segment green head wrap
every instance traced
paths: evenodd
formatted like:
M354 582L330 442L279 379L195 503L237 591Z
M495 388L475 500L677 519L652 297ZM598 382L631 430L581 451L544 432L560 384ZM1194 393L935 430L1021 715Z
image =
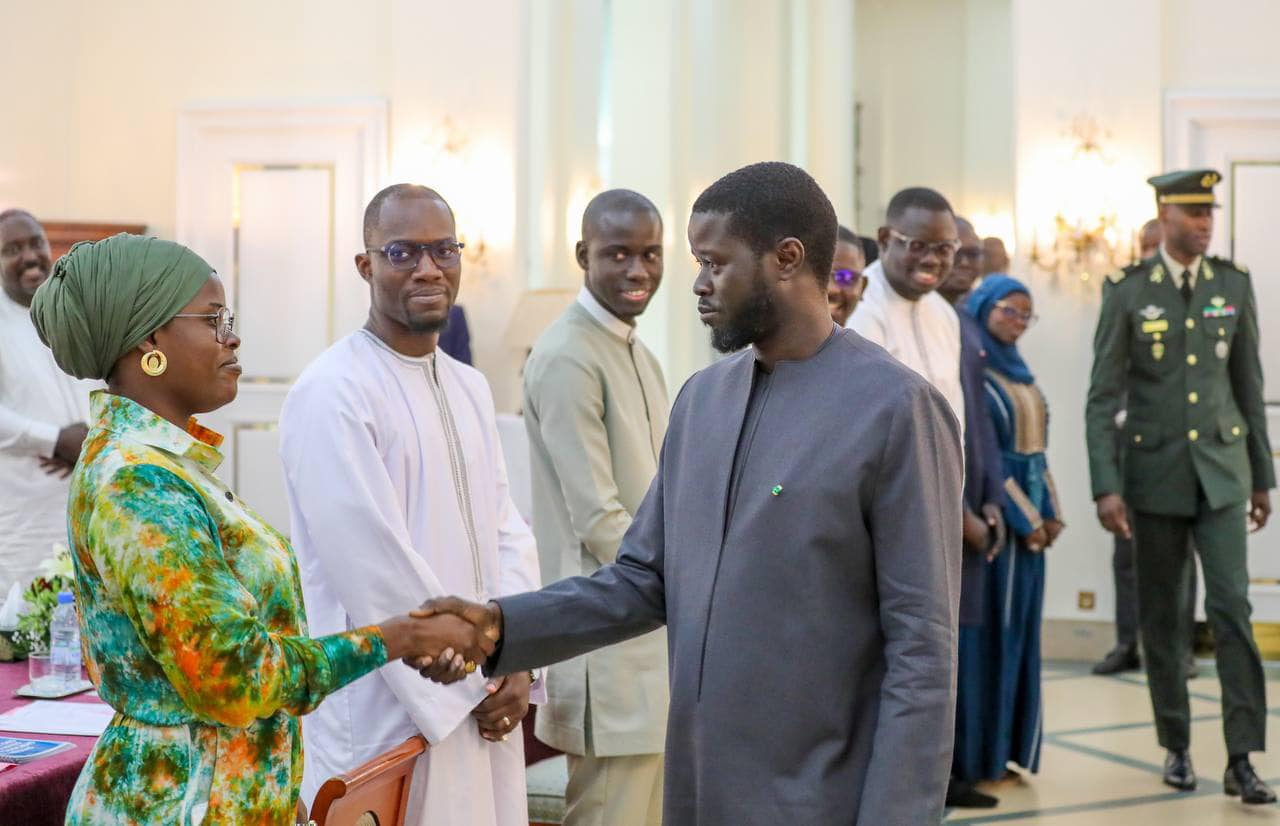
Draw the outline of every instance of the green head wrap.
M117 361L180 311L204 285L214 269L190 249L170 241L121 233L101 241L77 243L57 261L50 277L39 287L32 301L31 316L41 340L49 347L62 370L78 378L106 379Z

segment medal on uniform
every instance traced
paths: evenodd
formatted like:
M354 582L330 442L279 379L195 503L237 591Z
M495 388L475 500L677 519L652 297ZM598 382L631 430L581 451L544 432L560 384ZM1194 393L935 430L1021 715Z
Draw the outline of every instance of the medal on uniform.
M1152 344L1151 349L1152 356L1156 361L1160 361L1163 357L1165 353L1165 346L1161 341L1157 341Z
M1232 317L1237 314L1236 308L1232 305L1226 303L1226 299L1221 296L1214 296L1211 300L1210 305L1205 307L1202 313L1205 318L1219 318Z
M1220 359L1226 359L1229 353L1229 344L1224 340L1218 340L1215 345L1215 354Z

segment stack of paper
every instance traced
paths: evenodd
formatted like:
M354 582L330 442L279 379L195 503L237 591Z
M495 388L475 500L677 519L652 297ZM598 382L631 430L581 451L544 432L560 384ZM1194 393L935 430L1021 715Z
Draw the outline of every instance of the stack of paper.
M109 724L116 711L104 703L61 702L45 700L38 700L0 714L0 731L60 735L101 736Z

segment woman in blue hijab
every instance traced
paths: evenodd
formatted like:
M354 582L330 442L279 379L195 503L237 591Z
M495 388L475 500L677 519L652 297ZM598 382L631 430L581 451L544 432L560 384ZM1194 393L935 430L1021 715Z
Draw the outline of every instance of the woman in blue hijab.
M967 730L962 753L955 754L956 775L969 782L1002 778L1010 761L1035 773L1038 769L1042 728L1040 632L1045 578L1044 550L1052 545L1063 528L1056 493L1046 460L1048 414L1046 402L1016 344L1036 319L1031 294L1023 283L1006 275L989 276L968 299L967 308L980 324L987 357L986 396L1002 455L1006 498L1004 517L1009 528L1007 544L987 566L985 576L983 625L962 629L960 661L975 664L960 675L966 700L957 711L960 726Z

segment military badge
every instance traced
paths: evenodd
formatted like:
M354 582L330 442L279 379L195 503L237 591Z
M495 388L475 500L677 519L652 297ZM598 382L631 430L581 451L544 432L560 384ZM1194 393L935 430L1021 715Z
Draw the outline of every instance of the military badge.
M1204 318L1216 318L1231 317L1236 315L1236 308L1232 305L1226 303L1226 299L1221 296L1214 296L1210 302L1210 306L1205 306L1202 312Z
M1166 312L1164 308L1153 305L1148 305L1137 312L1147 321L1152 321L1161 318Z
M1169 328L1169 321L1166 319L1157 319L1159 320L1145 321L1142 324L1142 333L1154 333L1158 335L1163 332L1166 332Z
M1152 344L1151 351L1153 358L1157 361L1161 361L1165 353L1165 345L1161 342L1158 341Z
M1215 355L1220 359L1226 359L1229 353L1229 346L1226 340L1218 340L1215 345Z
M1152 283L1161 283L1164 277L1164 270L1163 265L1158 261L1153 268L1149 278Z

